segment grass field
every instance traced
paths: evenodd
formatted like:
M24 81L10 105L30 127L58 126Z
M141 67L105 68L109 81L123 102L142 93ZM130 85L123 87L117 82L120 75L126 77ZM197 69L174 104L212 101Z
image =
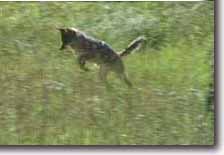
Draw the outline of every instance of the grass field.
M0 145L8 145L122 145L214 145L214 113L211 102L207 100L213 81L213 46L214 19L213 2L65 2L0 2L0 98ZM141 35L146 35L147 41L143 48L125 58L124 61L129 78L133 84L133 88L129 88L112 74L108 78L111 87L106 86L98 79L98 67L92 63L87 64L92 71L86 73L80 69L75 58L70 51L60 51L60 35L55 27L72 27L77 27L95 37L103 40L112 45L115 50L119 51L127 46L130 41Z

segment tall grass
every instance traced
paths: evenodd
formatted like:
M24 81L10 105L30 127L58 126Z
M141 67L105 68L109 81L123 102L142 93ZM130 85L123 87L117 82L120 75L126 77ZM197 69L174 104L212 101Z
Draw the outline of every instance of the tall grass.
M100 144L107 145L134 145L138 144L145 145L212 145L214 141L214 110L208 111L206 98L210 83L212 83L212 70L211 66L213 56L212 52L213 46L213 2L188 3L136 2L30 2L1 2L0 27L0 126L0 144L53 145L96 145ZM88 33L111 44L116 51L123 50L131 40L140 35L145 35L148 40L142 49L128 56L124 61L129 78L133 83L134 87L130 89L112 74L108 78L111 87L106 86L98 79L98 67L90 63L86 64L91 68L91 72L84 72L79 69L75 56L69 51L59 51L60 44L60 36L55 27L75 26ZM189 19L185 22L182 18ZM208 22L202 24L203 20ZM185 31L189 33L179 33ZM175 25L177 22L180 26Z

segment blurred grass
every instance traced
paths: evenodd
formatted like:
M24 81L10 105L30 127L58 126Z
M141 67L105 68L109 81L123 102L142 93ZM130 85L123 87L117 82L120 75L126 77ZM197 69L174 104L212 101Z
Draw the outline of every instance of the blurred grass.
M4 145L11 144L42 145L46 144L59 145L65 144L70 145L129 145L210 145L214 144L214 112L206 109L207 104L206 98L210 83L212 83L213 37L214 19L213 2L118 2L1 2L0 27L0 73L0 144ZM88 33L109 43L118 51L126 47L131 40L140 35L145 35L148 39L146 45L139 51L128 56L124 61L129 76L135 87L130 89L112 74L108 77L111 88L107 88L97 77L98 69L90 63L91 72L86 73L80 70L74 56L68 51L63 52L58 50L60 46L60 37L55 27L66 27L75 26Z

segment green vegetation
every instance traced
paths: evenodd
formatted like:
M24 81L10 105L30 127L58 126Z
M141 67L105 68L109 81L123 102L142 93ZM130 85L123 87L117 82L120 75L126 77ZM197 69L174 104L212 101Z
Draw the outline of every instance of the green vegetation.
M58 145L96 145L100 144L109 145L125 145L129 144L154 145L214 145L214 112L212 108L212 103L208 103L207 99L210 89L209 85L213 85L213 67L214 13L213 2L203 2L1 2L0 9L0 95L0 144L9 144L42 145L47 144ZM74 56L68 51L58 51L61 44L59 31L55 27L72 27L76 27L91 35L108 42L115 50L119 51L127 46L130 41L141 35L146 35L147 42L142 49L128 56L124 60L128 75L134 86L131 90L112 74L108 78L111 87L107 87L98 79L98 67L90 63L86 64L91 68L91 72L84 72L80 69Z

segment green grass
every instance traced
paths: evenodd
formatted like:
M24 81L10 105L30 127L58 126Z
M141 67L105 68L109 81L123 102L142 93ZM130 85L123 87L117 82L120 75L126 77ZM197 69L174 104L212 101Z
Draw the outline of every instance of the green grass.
M213 30L211 25L200 25L202 18L198 19L192 14L192 25L201 30L210 30L210 32L197 32L192 42L175 34L166 36L168 41L163 44L161 38L156 38L158 33L165 34L169 28L174 25L164 21L162 26L158 32L156 24L161 16L159 9L165 7L169 11L168 3L133 2L125 2L121 3L113 2L108 3L104 2L69 2L65 3L47 2L1 2L0 39L1 43L0 52L0 144L5 145L45 145L127 145L210 145L214 144L214 112L206 110L206 96L209 89L209 84L212 80L211 75L212 71L210 64L213 57L208 53L213 46ZM148 41L159 46L154 48L148 44L139 51L132 54L125 58L124 61L128 75L134 86L130 89L112 74L108 78L111 88L106 86L98 79L98 68L91 63L87 65L91 68L91 72L84 72L79 69L75 57L68 51L59 51L60 44L60 35L54 27L59 26L75 26L96 37L104 40L111 44L118 51L126 47L129 42L139 35L145 34L147 38L156 37ZM212 15L213 10L208 7L214 3L204 2L201 8L209 8L203 17L207 20L213 20ZM187 3L192 6L198 3ZM171 17L178 21L179 17Z

